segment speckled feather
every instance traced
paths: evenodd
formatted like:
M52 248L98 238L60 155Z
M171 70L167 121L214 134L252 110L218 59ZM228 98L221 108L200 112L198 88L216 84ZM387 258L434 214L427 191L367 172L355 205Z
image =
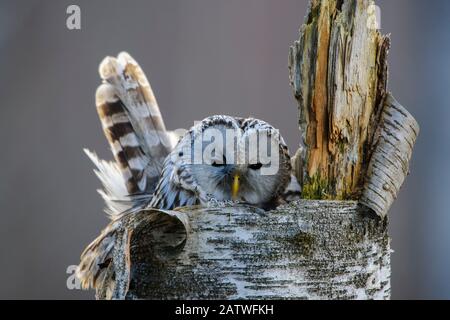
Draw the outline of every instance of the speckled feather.
M285 196L289 194L289 199L297 199L300 191L298 183L291 173L291 166L288 148L276 129L264 121L252 118L247 119L220 115L208 117L193 127L176 144L170 132L166 131L162 117L150 86L142 70L133 58L126 53L122 53L116 58L106 57L100 66L100 73L103 83L97 91L96 98L97 109L104 131L116 161L112 162L101 160L92 152L85 150L97 168L95 172L103 184L104 189L99 191L107 206L106 210L112 221L92 243L83 252L77 274L84 288L97 287L104 279L112 256L115 240L122 217L147 208L172 209L178 207L197 205L205 205L211 200L217 198L222 201L231 199L229 189L220 181L215 187L205 182L204 175L213 167L209 165L200 170L189 162L187 155L192 151L194 140L211 128L227 128L237 130L243 134L261 131L267 132L269 136L276 135L279 147L280 165L278 173L268 180L259 180L256 172L248 172L248 176L243 177L245 200L253 205L265 208L273 207L284 201ZM221 174L219 170L213 177L217 178ZM217 188L225 187L222 191Z
M189 151L193 149L194 140L208 129L222 126L229 129L239 130L244 134L250 130L260 131L265 130L271 135L279 135L277 130L269 124L261 120L250 118L245 119L241 118L222 115L215 115L205 119L191 129L179 143L167 158L164 164L164 168L161 177L149 206L154 208L169 209L197 204L204 205L211 199L211 190L204 190L198 180L198 174L192 173L192 165L188 164L193 160L179 154L190 155ZM283 139L280 135L278 140L281 159L280 163L281 165L277 174L279 176L270 198L266 199L258 203L251 204L262 207L273 207L281 201L284 193L291 182L291 168L289 152ZM228 198L219 200L232 200Z

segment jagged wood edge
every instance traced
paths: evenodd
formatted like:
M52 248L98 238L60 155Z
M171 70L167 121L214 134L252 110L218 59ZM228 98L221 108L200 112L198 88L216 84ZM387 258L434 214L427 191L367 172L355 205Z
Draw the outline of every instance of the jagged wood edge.
M372 11L373 1L369 0L324 1L312 0L305 21L300 30L299 40L290 48L289 61L290 79L299 110L299 123L304 148L303 187L303 199L357 200L361 195L374 134L376 130L387 84L387 54L390 42L388 36L384 36L377 30L369 27L366 23L376 15Z

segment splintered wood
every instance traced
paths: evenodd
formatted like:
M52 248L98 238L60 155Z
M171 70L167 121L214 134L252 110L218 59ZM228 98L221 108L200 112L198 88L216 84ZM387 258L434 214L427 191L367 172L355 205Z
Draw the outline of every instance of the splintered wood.
M371 9L373 2L368 0L328 1L312 0L306 20L300 31L300 37L291 48L289 61L291 82L299 107L299 120L306 152L304 164L304 177L303 196L307 199L358 199L361 193L371 152L374 133L378 126L383 100L386 92L387 66L386 58L389 47L389 38L380 34L373 26L375 11Z

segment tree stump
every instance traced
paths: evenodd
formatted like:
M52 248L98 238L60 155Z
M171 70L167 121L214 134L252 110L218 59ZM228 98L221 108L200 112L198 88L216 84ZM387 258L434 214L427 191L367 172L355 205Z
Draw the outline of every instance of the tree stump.
M301 200L268 212L255 208L245 206L217 207L190 209L174 212L152 210L127 217L123 230L134 230L117 238L117 261L123 261L123 249L130 260L123 266L115 266L116 278L113 290L108 291L111 286L111 279L104 279L109 284L98 291L98 298L133 299L364 299L385 299L390 297L390 250L386 220L368 216L355 202L308 201Z
M242 205L215 205L205 208L183 208L172 211L151 210L125 215L115 222L116 236L113 258L106 275L97 289L98 299L342 299L390 299L390 241L387 231L388 220L387 213L408 173L411 153L420 128L415 120L387 91L387 56L390 40L372 26L375 13L373 0L312 0L299 38L289 52L290 79L299 107L299 121L303 147L297 153L295 160L296 176L303 186L302 199L268 212Z

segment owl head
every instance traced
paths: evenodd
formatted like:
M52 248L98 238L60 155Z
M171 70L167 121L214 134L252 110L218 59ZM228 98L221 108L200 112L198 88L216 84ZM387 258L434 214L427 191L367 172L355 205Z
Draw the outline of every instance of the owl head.
M290 180L291 172L290 158L287 146L277 130L266 122L251 118L246 119L220 115L207 118L194 126L181 140L170 155L168 161L173 164L171 180L183 191L183 197L194 197L201 203L213 199L220 201L235 200L264 208L275 205L280 195L285 189Z

